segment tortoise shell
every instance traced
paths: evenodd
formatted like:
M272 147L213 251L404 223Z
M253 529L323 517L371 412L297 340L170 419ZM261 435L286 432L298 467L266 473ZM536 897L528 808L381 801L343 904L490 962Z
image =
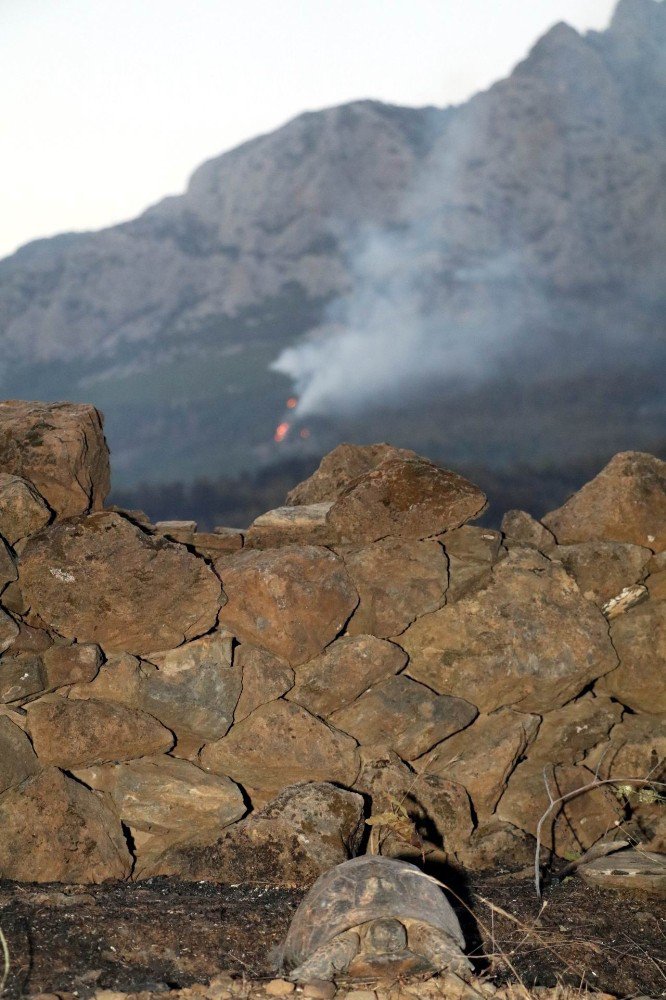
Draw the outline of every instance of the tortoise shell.
M379 856L360 856L342 863L319 877L301 903L294 916L283 947L283 961L286 968L298 966L317 950L342 932L377 918L386 917L419 921L440 930L464 949L465 941L456 915L440 888L411 863Z

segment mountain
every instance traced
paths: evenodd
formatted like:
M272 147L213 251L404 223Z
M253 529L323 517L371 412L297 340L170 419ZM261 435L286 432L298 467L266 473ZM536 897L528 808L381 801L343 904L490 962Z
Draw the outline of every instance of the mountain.
M552 28L507 78L456 108L400 108L367 100L304 115L199 167L183 195L165 199L132 221L93 233L67 234L29 244L0 263L0 392L5 396L92 401L104 411L117 484L227 476L306 451L323 451L342 437L391 440L445 460L500 469L519 463L567 465L591 454L606 457L621 448L657 448L666 438L666 412L658 372L666 360L663 336L666 211L663 178L666 131L666 6L654 0L621 0L607 30L581 35L563 23ZM281 446L272 441L274 426L285 418L284 401L296 391L300 398L294 431Z

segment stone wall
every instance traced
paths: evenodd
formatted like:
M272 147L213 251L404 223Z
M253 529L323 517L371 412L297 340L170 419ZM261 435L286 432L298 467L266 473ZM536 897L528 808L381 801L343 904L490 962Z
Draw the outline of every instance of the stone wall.
M324 458L318 471L290 494L284 507L260 516L245 533L223 528L202 534L189 522L150 523L142 512L103 508L110 475L100 415L90 406L0 403L0 878L83 882L171 873L194 879L302 884L366 845L395 856L420 855L466 867L522 866L532 861L536 822L554 797L605 777L658 777L666 754L666 464L647 454L623 453L541 524L519 510L506 514L501 533L469 524L484 509L485 497L474 485L414 454L385 445L339 447ZM545 831L545 843L561 856L578 853L611 832L663 851L666 841L662 805L653 791L600 787L570 800Z

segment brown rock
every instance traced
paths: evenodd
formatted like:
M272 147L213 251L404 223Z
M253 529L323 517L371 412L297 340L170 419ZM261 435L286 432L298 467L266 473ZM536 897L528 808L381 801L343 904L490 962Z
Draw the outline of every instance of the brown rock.
M655 601L666 601L666 569L649 576L645 582L650 597Z
M234 655L234 663L241 669L242 685L241 695L234 713L234 721L237 723L249 716L255 709L279 698L294 687L295 679L294 672L290 666L264 649L244 643L236 648Z
M651 599L615 619L611 624L611 636L621 664L598 684L596 689L607 694L636 711L656 714L666 712L666 685L664 681L664 663L666 659L666 601L655 601Z
M371 816L375 821L371 826L372 847L384 856L399 857L412 857L441 853L441 847L450 859L456 859L472 833L473 825L467 793L461 785L433 774L415 774L393 751L370 747L361 750L365 760L353 787L371 799Z
M542 827L541 842L544 848L553 850L561 857L583 853L622 821L624 812L615 795L604 786L586 791L555 807ZM497 808L497 817L536 836L538 822L549 807L549 799L545 784L543 771L527 761L518 765L511 777ZM547 771L549 788L554 799L584 787L594 781L594 774L582 765L561 765Z
M533 549L515 549L494 567L492 583L485 589L416 621L399 640L410 656L409 674L438 691L467 699L486 714L501 706L514 705L522 711L542 713L566 703L595 679L612 670L617 660L608 636L607 624L602 614L579 594L578 588L561 566L552 563Z
M85 404L27 402L14 400L0 403L0 465L4 472L30 480L58 517L69 517L101 508L110 487L109 456L103 432L102 416L92 405Z
M154 665L144 664L136 657L129 654L111 654L92 682L73 684L67 692L67 698L83 700L96 699L117 702L133 708L142 708L142 686L144 682L144 674L158 673Z
M77 683L84 683L92 681L98 673L101 666L103 657L99 647L92 644L74 644L72 645L54 645L42 652L42 660L44 667L46 688L53 689Z
M0 715L0 794L19 784L39 770L39 763L28 738L19 726L15 725L9 718Z
M107 651L143 652L175 646L210 629L215 622L221 598L220 582L204 562L192 555L183 547L147 534L117 513L104 512L53 525L30 538L21 555L19 567L21 587L33 610L65 637L99 644Z
M406 541L394 538L387 538L365 547L344 553L345 564L360 597L359 604L347 627L348 633L353 635L367 633L383 638L398 635L419 616L436 610L444 604L448 580L448 562L442 546L436 540Z
M0 797L0 877L29 882L99 883L108 880L129 877L132 862L119 820L99 797L55 768L48 767Z
M606 738L612 727L621 720L622 707L605 696L586 695L558 709L547 713L543 718L539 731L527 754L527 759L533 767L541 769L546 765L576 763L582 761L586 753Z
M339 497L351 481L375 468L387 459L414 459L420 457L414 452L407 449L400 449L384 443L369 445L357 445L342 443L324 457L315 473L288 493L286 502L290 505L312 504L324 501L332 501Z
M493 817L479 824L472 833L467 843L463 845L459 852L459 858L464 867L474 870L496 870L499 865L513 869L520 869L533 865L535 846L534 839L517 827Z
M192 543L197 553L213 560L223 553L236 552L242 548L244 541L242 533L236 529L224 528L216 528L214 532L194 532Z
M23 478L4 472L0 474L0 534L12 545L39 530L49 523L52 515L47 504L32 484Z
M141 712L104 701L74 701L51 695L30 704L28 708L28 730L40 760L47 764L55 764L66 769L133 758L169 750L174 742L172 734L155 719Z
M193 830L211 829L217 831L241 818L246 811L243 795L237 785L226 777L207 773L188 761L161 755L115 764L97 765L74 771L74 776L93 789L108 793L114 804L121 819L133 830L179 832L184 836L190 836Z
M501 524L501 530L509 543L531 546L544 553L549 553L556 544L553 534L542 524L528 513L521 510L510 510L504 514Z
M297 669L295 685L288 695L288 699L295 702L314 714L326 717L351 702L378 681L396 674L407 664L407 655L397 646L368 634L353 637L345 636L335 641L322 654Z
M202 767L215 773L228 775L243 785L266 790L277 790L300 781L331 781L346 785L352 784L358 770L358 757L354 740L311 715L301 707L281 700L260 707L248 717L234 726L226 737L204 747L200 757Z
M586 756L585 761L586 766L598 773L601 778L651 778L657 781L664 781L663 772L666 765L666 725L663 717L652 715L626 715L611 731L608 739L594 747Z
M482 511L486 502L485 496L477 487L451 471L444 470L423 459L404 460L394 459L385 461L376 468L352 481L334 503L328 515L328 522L342 543L367 543L389 536L396 536L415 539L424 538L459 526Z
M491 569L503 553L500 548L501 544L501 535L493 530L464 525L459 529L444 533L439 539L443 545L449 562L449 585L446 596L447 603L451 603L489 583L491 579Z
M23 621L16 621L19 631L11 645L10 655L24 652L41 653L50 648L53 643L51 636L45 630L31 627Z
M334 713L330 721L340 729L351 734L361 744L385 743L407 760L419 757L440 741L466 727L478 713L475 707L463 699L437 695L427 687L403 675L389 678L376 684L359 697L354 703Z
M561 545L551 554L551 558L560 560L576 581L582 594L589 600L602 607L626 588L644 579L647 565L653 555L649 549L627 543L600 541L593 541L572 545Z
M19 634L19 628L13 618L0 608L0 654L6 651L12 644Z
M8 584L18 579L16 562L10 548L0 535L0 594Z
M336 536L327 522L327 515L332 505L332 500L314 504L282 507L269 511L257 517L245 534L245 547L263 549L289 544L301 544L324 545L335 544Z
M0 702L8 704L14 702L19 702L31 696L44 692L46 685L43 664L40 656L32 653L20 653L12 656L7 655L0 658Z
M477 816L484 820L490 817L506 786L507 781L517 762L533 739L539 726L539 717L504 708L487 715L481 715L466 729L448 738L420 760L415 762L416 770L426 769L428 773L435 774L463 785L471 797Z
M176 734L180 740L187 736L197 736L203 742L220 738L226 734L232 723L241 691L241 666L232 661L232 637L223 633L215 633L168 651L148 654L148 658L159 670L152 670L149 664L143 664L141 670L140 693L137 706L153 715Z
M233 825L216 840L193 841L176 846L143 871L141 875L174 874L190 880L207 880L226 883L253 883L304 887L310 884L321 874L357 852L363 829L363 800L361 796L326 783L309 783L286 788L260 811Z
M568 500L563 506L544 517L543 522L555 535L559 544L565 545L599 539L631 543L647 547L657 552L666 549L666 463L651 455L639 452L624 452L616 455L601 472Z
M228 601L220 614L220 622L245 641L261 646L295 666L307 661L318 654L339 634L358 602L358 596L341 560L327 549L313 546L286 546L279 549L263 551L242 551L220 571Z

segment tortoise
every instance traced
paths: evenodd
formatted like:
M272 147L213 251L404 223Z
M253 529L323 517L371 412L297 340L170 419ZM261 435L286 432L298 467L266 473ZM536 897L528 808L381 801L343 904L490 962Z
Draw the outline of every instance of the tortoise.
M463 953L465 942L457 917L441 890L413 864L381 856L360 856L344 862L319 877L296 911L281 950L281 970L291 981L331 980L340 975L352 978L395 978L423 972L437 972L448 969L467 979L472 966Z

